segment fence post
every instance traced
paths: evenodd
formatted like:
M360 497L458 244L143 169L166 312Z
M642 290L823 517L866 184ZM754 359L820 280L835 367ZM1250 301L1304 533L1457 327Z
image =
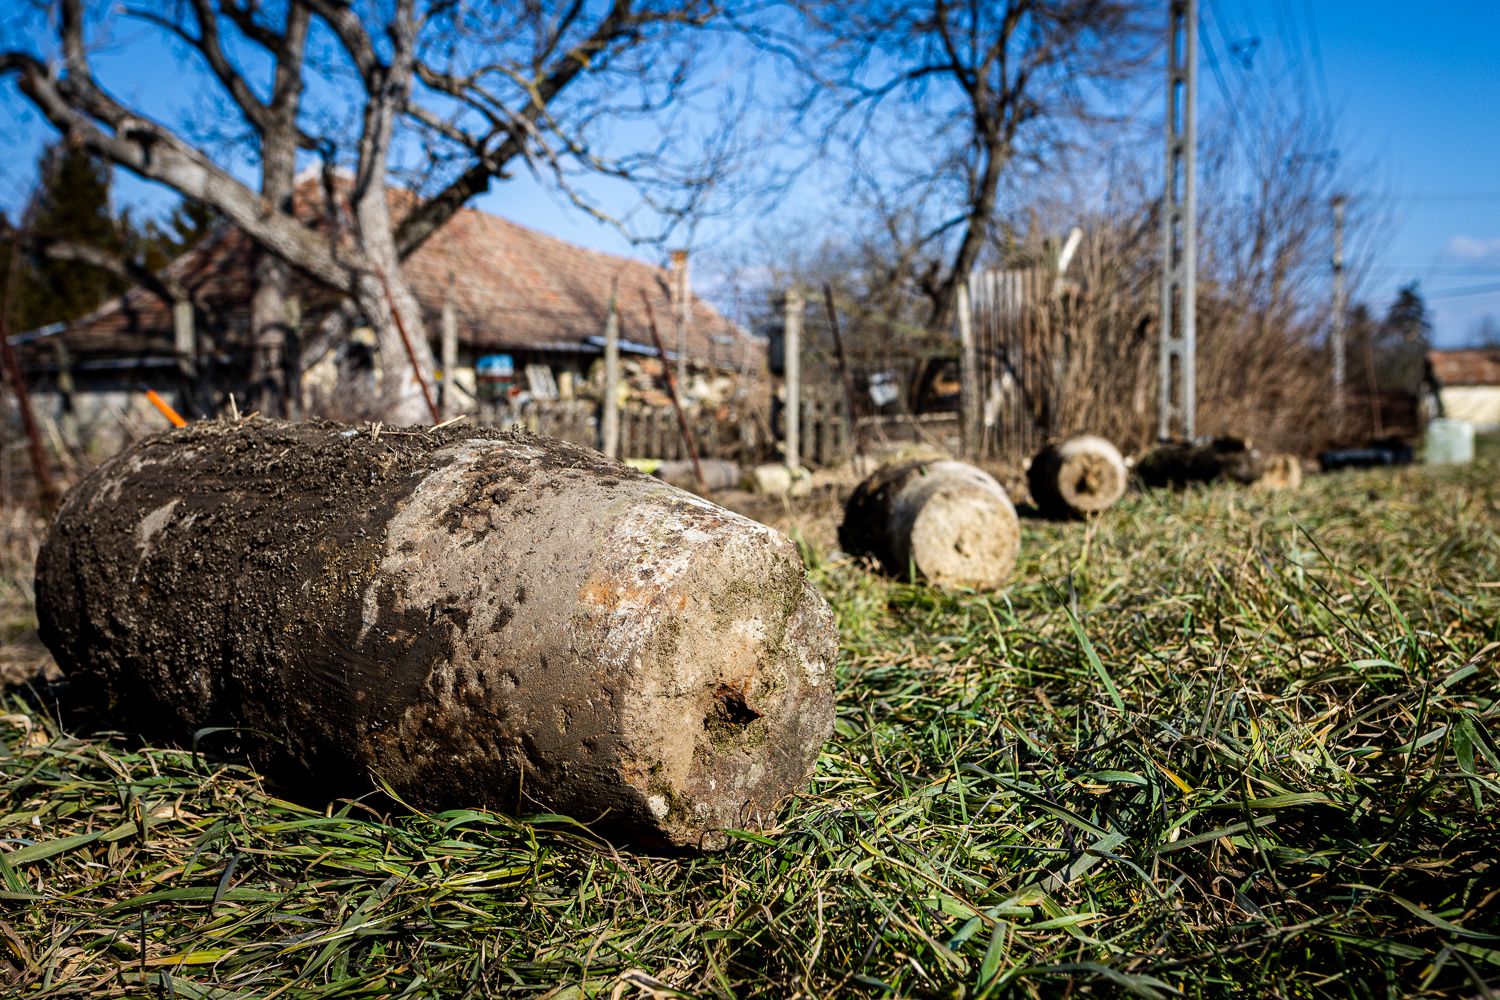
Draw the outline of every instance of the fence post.
M605 326L604 364L605 372L601 426L602 450L605 456L612 459L619 459L620 429L619 388L620 365L619 354L619 320L617 306L618 279L613 279Z
M196 408L193 404L193 396L198 384L198 370L193 303L185 297L174 301L172 305L172 318L175 356L179 382L178 402L179 408L186 412L191 412Z
M826 467L835 464L836 460L834 449L834 443L835 423L838 419L838 407L830 404L828 400L822 400L819 405L818 410L820 423L819 432L819 445L820 463Z
M803 399L800 404L799 439L806 438L805 445L799 440L800 458L812 464L818 464L818 425L816 419L816 413L812 401L808 399Z
M960 281L957 287L956 311L961 351L960 356L960 429L961 451L965 458L974 459L979 458L982 402L979 397L978 361L973 326L968 281Z
M82 450L83 443L80 436L75 403L75 386L72 374L71 358L64 337L58 336L53 341L54 351L58 370L57 379L57 386L60 399L60 419L64 439L71 445Z
M786 397L783 412L785 416L785 457L787 466L794 471L801 467L800 437L801 399L800 348L804 301L800 290L794 287L786 292L784 308L784 374Z

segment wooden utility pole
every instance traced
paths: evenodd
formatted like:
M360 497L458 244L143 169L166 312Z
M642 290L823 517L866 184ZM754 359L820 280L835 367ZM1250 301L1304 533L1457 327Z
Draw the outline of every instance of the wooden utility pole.
M784 418L785 422L785 458L787 466L794 471L800 468L800 413L801 391L800 354L801 329L803 320L804 300L800 290L794 287L787 291L784 302L783 358L785 390Z
M844 347L840 324L830 283L825 282L823 288L826 308L843 386L849 430L856 456L863 458L863 444L858 422L856 403L856 390Z
M441 397L442 420L450 420L458 415L458 403L455 380L458 365L457 352L457 328L456 311L452 303L450 282L449 291L445 296L441 311L441 330L440 361L442 374Z
M617 303L618 283L617 277L612 283L606 318L604 356L605 373L601 420L602 452L609 458L618 460L620 423L619 400L620 360L619 353L619 320ZM661 360L665 367L665 357Z
M690 296L688 272L689 252L685 249L672 251L671 255L673 274L673 294L676 329L677 357L676 361L678 385L685 387L687 382L687 336L690 306L689 301Z
M1160 388L1158 437L1164 441L1178 435L1191 440L1195 435L1196 385L1196 204L1195 181L1197 32L1198 0L1169 0L1166 172L1163 212L1163 271L1160 316Z
M657 326L649 295L643 291L642 296L646 309L649 329L661 364L663 377L669 397L674 409L679 429L690 458L696 481L703 492L708 492L708 486L700 465L695 441L683 409Z
M978 359L972 321L968 281L958 283L956 299L957 324L960 342L960 425L961 451L965 458L980 459L982 429L981 421L982 403L979 396Z
M1332 255L1333 291L1332 317L1330 343L1332 370L1333 399L1335 412L1342 416L1345 401L1346 365L1347 298L1343 250L1344 225L1347 197L1340 194L1331 199L1333 218L1333 251Z

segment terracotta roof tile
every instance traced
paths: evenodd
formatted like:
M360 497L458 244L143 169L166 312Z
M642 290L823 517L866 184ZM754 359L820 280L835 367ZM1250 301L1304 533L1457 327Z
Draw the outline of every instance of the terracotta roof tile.
M636 260L587 249L468 207L459 211L406 261L403 268L427 318L429 338L436 340L444 297L451 294L457 316L459 341L479 351L527 350L558 344L577 349L602 334L612 284L617 281L621 339L650 344L647 300L667 351L676 352L676 330L668 270ZM172 270L207 307L221 333L219 343L231 345L244 341L255 247L241 231L230 229L173 262ZM74 324L63 336L74 355L145 355L172 351L171 316L167 306L143 288L134 288ZM696 296L692 302L686 352L691 359L737 366L747 351L753 364L763 363L764 346ZM295 280L305 316L314 316L334 299L328 288L301 274ZM407 192L391 192L397 214Z
M1441 386L1500 386L1500 348L1429 351L1427 357L1435 381Z

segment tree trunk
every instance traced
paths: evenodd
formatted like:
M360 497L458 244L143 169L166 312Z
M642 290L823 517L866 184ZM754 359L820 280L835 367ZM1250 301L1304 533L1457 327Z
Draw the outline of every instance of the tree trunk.
M1034 458L1028 472L1028 482L1033 502L1044 512L1052 516L1078 516L1101 512L1114 504L1123 496L1128 484L1128 471L1122 456L1112 443L1098 436L1082 435L1045 448Z
M148 439L102 466L73 490L43 546L36 576L41 635L68 674L107 694L119 722L187 739L204 726L237 726L244 748L271 770L325 796L368 787L372 774L416 806L564 812L637 843L685 846L722 844L724 828L759 828L804 781L831 727L836 634L831 611L809 583L794 544L772 530L573 445L486 429L419 431L254 420L200 423Z
M915 462L881 468L857 487L847 503L839 535L841 545L852 554L873 556L892 574L904 577L912 572L937 585L994 589L1009 577L1018 556L1020 540L1018 518L1005 490L986 472L958 461Z
M380 394L387 421L399 425L410 425L435 421L422 386L429 395L434 384L435 359L426 332L422 311L400 266L386 188L381 184L356 189L353 212L367 269L356 281L357 297L377 337L381 367Z
M952 329L960 284L967 281L992 226L1000 178L1008 158L1008 140L999 133L984 136L984 166L976 180L977 186L970 194L965 230L950 269L936 290L930 314L929 329L944 332Z
M418 374L431 393L435 362L418 304L399 268L394 265L378 274L363 274L357 281L357 299L376 336L380 361L379 388L384 419L393 425L408 426L433 422Z
M396 122L410 97L415 69L416 22L414 0L397 0L387 34L391 49L388 65L367 68L370 98L365 105L359 147L359 164L351 190L351 215L363 257L355 291L376 335L380 353L380 396L386 419L398 426L437 421L432 395L435 361L419 305L402 271L385 179Z
M282 260L262 249L255 253L254 282L249 311L252 356L250 370L249 409L273 417L288 417L287 353L288 349L287 297L289 269Z
M250 311L252 356L250 398L252 408L276 417L295 417L300 375L298 334L289 314L291 268L281 256L257 247ZM292 201L295 184L298 115L302 90L301 72L310 12L298 2L287 6L281 49L276 58L271 99L265 110L265 123L261 130L261 196L277 213L294 216Z

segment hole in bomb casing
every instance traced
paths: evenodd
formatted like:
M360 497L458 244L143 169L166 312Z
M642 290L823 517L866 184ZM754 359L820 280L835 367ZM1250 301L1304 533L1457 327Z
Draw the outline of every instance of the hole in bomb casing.
M720 684L716 689L711 710L704 720L704 728L712 729L728 725L741 728L762 717L762 713L751 707L748 703L745 690L728 684Z

